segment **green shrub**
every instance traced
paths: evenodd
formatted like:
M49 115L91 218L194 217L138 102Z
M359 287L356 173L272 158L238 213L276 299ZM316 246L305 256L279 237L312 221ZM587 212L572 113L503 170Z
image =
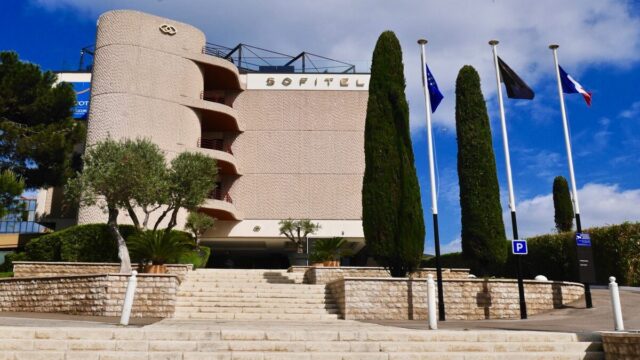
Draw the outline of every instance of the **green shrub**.
M0 272L12 272L13 270L13 262L16 261L22 261L27 260L27 255L23 252L19 252L17 253L10 253L5 255L5 259L4 263L0 266Z
M75 226L59 231L39 237L30 241L25 247L27 259L33 261L58 261L81 262L119 262L117 254L117 245L109 233L106 224L89 224ZM120 225L119 228L122 235L126 239L136 232L135 226L127 225Z
M191 250L182 255L178 260L178 263L183 264L193 264L195 270L196 269L201 268L205 268L211 253L211 248L204 246L202 246L197 249Z
M13 272L0 272L0 278L4 278L13 277Z
M468 269L469 265L460 251L455 253L449 253L441 255L440 259L440 263L442 268L464 268ZM434 268L436 267L436 260L435 256L421 262L421 267Z
M25 245L26 259L33 261L61 261L60 250L60 239L54 234L45 235L31 240Z
M636 286L640 285L640 223L625 223L621 224L587 229L583 232L590 233L594 260L597 283L606 284L609 276L615 276L619 284L623 285ZM528 239L528 255L522 257L523 276L528 279L541 274L552 280L579 281L575 241L573 232L566 233L552 234L539 236ZM515 257L510 255L504 275L511 277L515 276Z

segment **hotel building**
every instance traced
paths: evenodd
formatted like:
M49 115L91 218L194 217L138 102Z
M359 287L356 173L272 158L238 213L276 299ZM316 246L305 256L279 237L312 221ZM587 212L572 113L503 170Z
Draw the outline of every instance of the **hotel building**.
M216 159L219 169L218 185L198 210L217 219L215 227L204 235L203 243L212 246L214 253L237 254L257 259L291 251L292 247L278 229L281 219L311 219L322 227L313 237L320 238L339 236L346 238L355 253L364 246L361 216L361 189L364 170L364 126L368 94L369 74L357 74L354 67L340 62L340 72L332 72L333 66L317 67L316 62L329 59L317 56L315 63L307 52L294 57L283 56L284 60L276 65L269 64L257 52L263 49L241 45L233 49L208 44L202 31L188 24L135 11L110 11L99 17L92 72L87 147L107 138L148 138L163 150L168 161L182 151L198 152ZM106 214L96 206L79 209L77 223L82 224L106 221ZM121 212L120 223L131 223L125 212ZM184 212L179 222L179 228L186 217Z

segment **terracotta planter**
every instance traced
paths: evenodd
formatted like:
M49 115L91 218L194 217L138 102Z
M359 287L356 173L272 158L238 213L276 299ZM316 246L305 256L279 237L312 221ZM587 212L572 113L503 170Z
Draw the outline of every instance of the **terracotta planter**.
M331 260L323 262L323 263L325 267L338 267L339 265L339 260Z
M167 273L167 269L165 265L157 265L154 264L150 265L145 265L144 268L144 273L157 274L165 274Z

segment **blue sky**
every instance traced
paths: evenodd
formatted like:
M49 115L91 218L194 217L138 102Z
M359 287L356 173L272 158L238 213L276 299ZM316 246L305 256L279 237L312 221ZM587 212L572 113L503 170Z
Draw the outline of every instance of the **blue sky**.
M441 239L445 251L458 251L460 233L454 114L455 104L454 87L457 72L463 64L470 64L478 69L490 114L503 209L507 209L506 177L499 123L491 50L486 41L500 39L499 54L537 93L534 101L505 99L520 232L525 236L549 232L553 227L553 210L550 193L554 176L568 174L552 57L548 44L559 43L560 64L587 89L593 92L593 105L589 109L580 95L566 96L574 153L574 159L584 227L640 219L640 92L636 89L640 79L640 13L637 3L611 0L539 1L471 0L437 1L326 1L320 5L314 1L245 1L165 0L159 1L5 0L0 3L0 20L6 30L0 40L0 50L16 50L21 57L51 70L77 69L80 48L94 43L96 21L99 14L110 9L132 8L190 23L204 30L209 41L226 45L242 42L293 54L305 50L356 64L359 71L367 71L375 41L382 30L395 30L403 47L415 153L420 180L427 227L427 252L433 252L424 112L420 81L418 38L428 38L427 59L445 97L434 117L434 129L438 166ZM506 220L508 238L511 224Z

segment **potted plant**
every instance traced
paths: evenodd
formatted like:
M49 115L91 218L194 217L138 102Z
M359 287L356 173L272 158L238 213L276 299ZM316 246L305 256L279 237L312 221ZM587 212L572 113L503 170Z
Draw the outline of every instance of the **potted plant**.
M331 266L336 267L340 265L340 258L344 256L349 256L352 252L346 248L347 242L343 237L334 237L332 238L322 239L316 240L313 253L324 262L324 266Z
M279 227L280 234L286 236L288 240L294 244L296 251L296 253L289 255L291 266L302 266L307 265L307 254L305 254L304 247L306 243L308 235L315 234L320 229L320 225L308 219L295 220L289 219L279 221L280 229Z
M309 259L310 265L316 267L320 267L324 266L324 262L327 261L327 254L325 253L320 253L314 250L309 255Z
M139 233L131 237L128 245L131 254L133 258L138 260L145 264L144 269L144 273L167 273L165 264L176 261L182 256L193 248L194 242L187 234L181 232L173 231L168 232L164 231L154 231L152 230Z

